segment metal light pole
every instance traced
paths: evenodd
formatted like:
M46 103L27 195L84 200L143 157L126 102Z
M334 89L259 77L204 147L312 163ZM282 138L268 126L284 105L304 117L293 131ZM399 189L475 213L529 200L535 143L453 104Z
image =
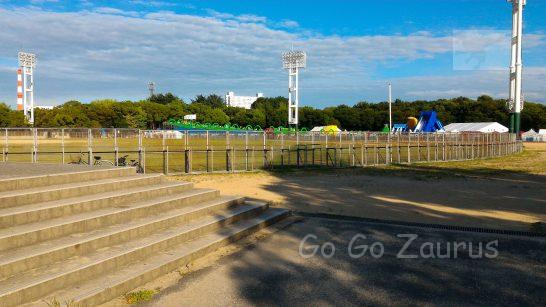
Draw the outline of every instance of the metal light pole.
M392 132L392 95L392 86L390 82L388 82L388 96L389 114L389 132Z
M299 68L306 68L306 53L303 51L290 51L282 54L283 68L288 70L289 76L289 80L288 113L288 121L289 125L296 125L296 130L299 122L298 112L299 104L299 80L298 76Z
M155 83L153 82L151 82L148 84L148 88L150 97L153 97L155 93Z
M508 106L510 113L510 132L513 133L519 134L520 131L521 111L523 107L524 100L522 92L522 38L523 16L523 8L526 3L526 0L507 0L512 3L512 26L511 49L510 80Z
M34 84L33 73L36 66L36 55L31 53L19 52L18 57L20 69L18 71L18 110L22 102L22 109L29 123L32 124L34 123ZM21 79L20 73L23 75ZM22 93L20 92L22 89Z

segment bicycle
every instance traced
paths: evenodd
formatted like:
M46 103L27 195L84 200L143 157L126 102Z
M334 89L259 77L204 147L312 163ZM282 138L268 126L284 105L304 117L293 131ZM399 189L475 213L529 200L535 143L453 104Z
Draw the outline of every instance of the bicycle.
M125 155L123 156L118 158L118 162L117 165L120 166L129 166L134 167L137 169L137 173L144 173L144 170L140 163L134 159L131 159L130 162L127 162L127 159L129 155Z
M94 160L93 165L96 166L114 166L114 164L112 161L108 160L103 160L101 156L93 156ZM90 164L84 159L84 155L81 151L80 154L78 158L78 160L69 162L68 164L73 164L86 165Z

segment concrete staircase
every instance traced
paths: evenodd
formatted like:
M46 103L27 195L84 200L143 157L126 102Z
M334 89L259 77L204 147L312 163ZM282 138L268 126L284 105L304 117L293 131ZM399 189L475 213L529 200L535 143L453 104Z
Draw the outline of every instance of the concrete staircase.
M133 168L116 168L43 176L0 180L0 306L43 305L54 299L83 306L93 306L112 299L202 256L287 216L286 210L268 208L267 204L245 201L241 197L222 196L215 190L194 188L192 183L169 181L162 175L136 175Z

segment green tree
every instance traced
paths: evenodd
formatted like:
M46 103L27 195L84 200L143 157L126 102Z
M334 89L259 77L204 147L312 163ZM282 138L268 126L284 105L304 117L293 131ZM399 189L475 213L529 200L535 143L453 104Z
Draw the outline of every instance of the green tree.
M150 102L152 102L165 105L168 104L176 102L183 102L180 98L173 94L169 92L165 94L160 93L160 94L153 94L149 99Z
M0 102L0 127L23 127L28 125L24 117L23 112L11 110L11 108L4 103Z
M202 95L198 95L193 101L192 99L192 104L195 103L203 104L209 106L213 108L222 108L225 106L224 99L218 95L214 94L213 94L206 96Z

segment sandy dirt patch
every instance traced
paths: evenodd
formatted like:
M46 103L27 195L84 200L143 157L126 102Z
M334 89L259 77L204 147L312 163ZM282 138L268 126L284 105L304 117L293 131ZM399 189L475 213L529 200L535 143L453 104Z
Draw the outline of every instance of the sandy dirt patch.
M529 231L532 223L546 222L546 176L542 174L539 164L546 161L543 151L546 145L534 145L539 150L531 151L527 150L524 154L506 158L459 162L447 164L384 167L380 168L333 170L266 172L233 174L220 174L174 177L179 180L188 180L194 182L197 187L218 189L224 194L235 194L267 201L273 205L306 212L345 215L378 219L397 220L403 221ZM504 168L499 171L491 165L503 164ZM529 167L537 173L528 172Z

